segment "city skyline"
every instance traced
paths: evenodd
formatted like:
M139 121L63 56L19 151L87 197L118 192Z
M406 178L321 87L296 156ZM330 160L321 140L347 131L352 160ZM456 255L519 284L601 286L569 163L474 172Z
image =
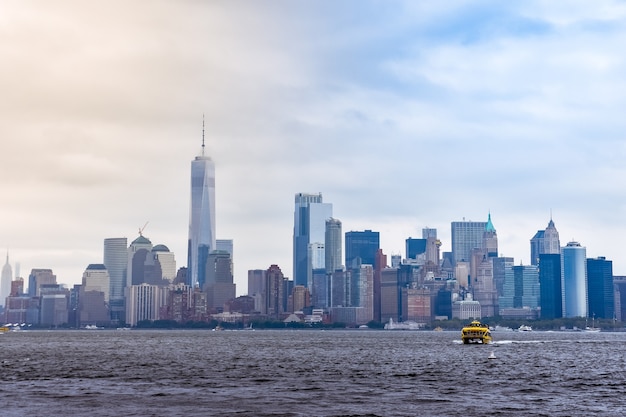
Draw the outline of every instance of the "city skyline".
M144 233L154 243L168 245L180 267L186 264L189 216L189 161L200 152L202 113L206 116L206 152L215 161L217 238L233 239L235 280L239 295L246 286L247 271L277 265L292 278L293 193L322 193L345 232L369 230L380 231L380 246L388 256L403 252L406 237L420 237L422 228L435 228L443 244L441 251L451 251L450 222L464 220L485 221L490 212L498 235L499 253L530 265L530 239L553 218L563 243L576 241L586 248L588 259L603 256L613 261L614 275L626 275L626 260L621 254L626 198L617 185L625 178L622 110L626 80L621 46L626 35L626 10L620 2L560 4L537 2L518 4L452 2L441 5L408 2L282 3L276 8L245 1L234 4L159 3L159 7L111 2L93 5L62 1L53 5L23 2L2 5L0 56L11 64L0 69L2 124L0 128L0 195L0 248L9 255L12 267L19 261L22 277L35 268L49 268L67 285L79 283L87 265L102 263L102 243L105 238L135 239L137 229L149 221Z

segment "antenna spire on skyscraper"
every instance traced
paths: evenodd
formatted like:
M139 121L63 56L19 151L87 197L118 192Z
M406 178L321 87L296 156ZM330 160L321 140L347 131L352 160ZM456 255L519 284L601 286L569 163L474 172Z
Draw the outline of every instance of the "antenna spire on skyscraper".
M202 129L202 156L204 156L205 144L205 127L204 114L203 112Z

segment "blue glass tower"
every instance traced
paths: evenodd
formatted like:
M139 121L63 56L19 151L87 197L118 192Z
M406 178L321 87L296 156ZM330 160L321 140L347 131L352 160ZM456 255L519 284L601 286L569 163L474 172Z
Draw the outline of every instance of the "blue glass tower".
M561 272L561 254L539 254L538 257L540 290L541 319L553 319L563 317L562 308L562 295Z
M588 312L591 317L609 319L613 319L615 314L614 290L613 281L612 261L608 260L604 257L599 257L595 259L587 259L588 291Z
M188 283L193 286L202 286L205 282L206 275L205 266L209 253L216 249L215 220L215 165L211 158L205 155L204 130L204 122L203 120L202 153L191 162L191 194L188 247Z
M586 257L586 249L577 242L569 242L561 251L561 276L562 286L563 316L567 318L576 317L587 317L587 280Z
M327 203L323 203L322 194L314 194L296 193L295 198L294 223L293 246L293 262L294 284L308 287L309 281L309 277L312 276L313 263L310 255L309 246L312 244L317 244L323 246L325 242L326 226L326 220L332 218L332 204ZM325 266L325 258L324 261L320 263Z

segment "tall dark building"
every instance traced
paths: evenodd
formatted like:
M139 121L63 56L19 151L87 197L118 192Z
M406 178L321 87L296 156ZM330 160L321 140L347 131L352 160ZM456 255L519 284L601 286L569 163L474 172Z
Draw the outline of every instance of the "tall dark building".
M561 267L561 254L539 254L539 274L541 319L553 319L563 317L562 302Z
M615 314L614 292L613 281L612 261L608 260L604 257L599 257L595 259L587 259L588 309L588 313L590 317L609 319L613 319Z
M269 269L266 272L266 290L267 292L265 302L265 309L268 317L275 318L279 318L286 310L286 303L284 297L284 293L285 287L284 283L285 279L281 270L277 265L271 265Z
M405 255L407 259L417 259L418 255L425 254L427 247L427 239L406 238L405 243L405 247L406 253Z
M346 268L353 268L353 262L356 258L360 258L360 264L375 265L376 254L380 246L380 241L379 232L374 232L371 230L366 230L364 231L353 231L345 233Z

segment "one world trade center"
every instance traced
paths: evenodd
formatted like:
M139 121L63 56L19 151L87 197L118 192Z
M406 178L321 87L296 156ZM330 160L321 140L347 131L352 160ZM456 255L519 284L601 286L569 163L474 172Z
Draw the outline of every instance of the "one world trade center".
M188 272L187 282L194 287L198 286L202 289L206 280L206 263L209 253L216 249L215 220L215 166L213 160L205 154L204 131L204 122L203 120L202 153L191 162L191 190L190 213L188 247Z

